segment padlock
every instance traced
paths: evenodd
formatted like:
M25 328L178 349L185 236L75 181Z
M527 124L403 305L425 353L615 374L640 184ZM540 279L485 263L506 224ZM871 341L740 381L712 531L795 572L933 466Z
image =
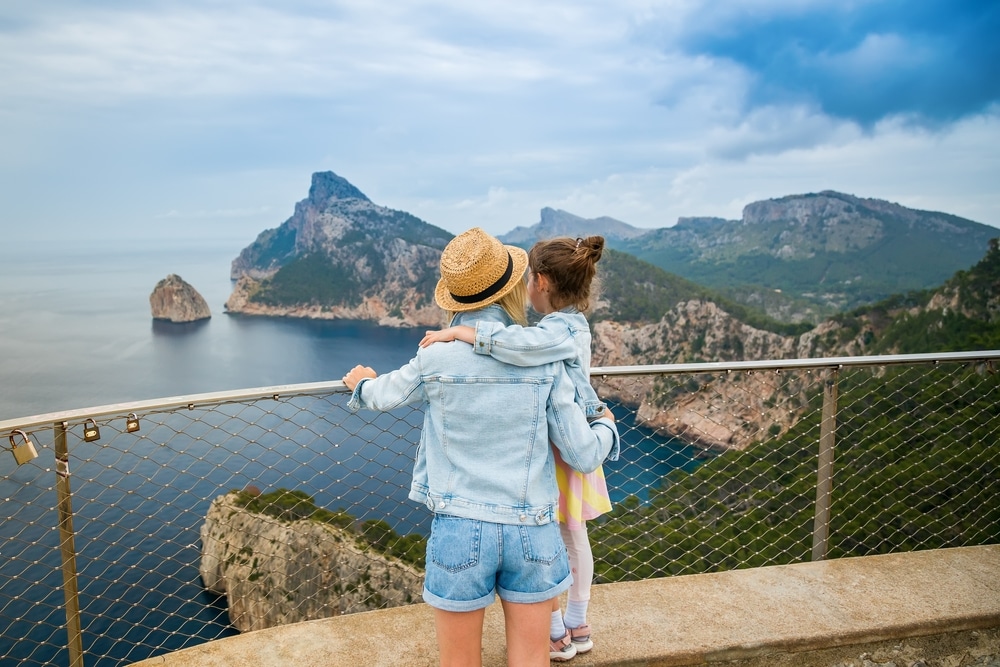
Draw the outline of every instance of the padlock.
M126 432L131 433L136 432L140 430L140 426L138 418L135 413L129 413L126 418Z
M99 429L96 423L92 418L88 418L84 423L84 442L92 442L98 440L100 437Z
M15 430L8 436L11 444L13 453L17 464L20 465L27 463L38 457L38 455L34 445L24 432L20 430ZM16 444L14 438L15 434L19 434L24 441L20 444Z

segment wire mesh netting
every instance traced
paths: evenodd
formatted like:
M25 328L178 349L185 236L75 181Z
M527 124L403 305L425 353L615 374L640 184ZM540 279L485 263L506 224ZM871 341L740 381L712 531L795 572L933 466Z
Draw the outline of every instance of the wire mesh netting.
M4 508L0 602L0 663L53 664L122 665L251 629L419 601L425 537L431 521L427 508L406 499L423 416L420 410L351 413L342 386L321 389L284 387L281 396L195 401L188 405L108 410L20 430L39 455L21 466L10 456L0 461L0 495ZM599 583L902 551L1000 543L1000 502L994 488L1000 476L1000 380L986 360L847 366L822 362L786 367L599 369L592 382L616 417L623 443L621 458L604 464L614 510L588 524ZM22 441L11 431L11 449ZM100 433L86 442L85 429Z

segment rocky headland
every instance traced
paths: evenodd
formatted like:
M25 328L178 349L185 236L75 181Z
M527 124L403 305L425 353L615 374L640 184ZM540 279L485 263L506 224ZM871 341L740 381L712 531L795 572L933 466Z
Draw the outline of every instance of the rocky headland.
M314 173L308 197L296 204L293 215L277 228L265 231L232 262L230 277L238 283L224 307L231 314L332 319L364 319L385 326L442 326L442 313L433 301L433 288L436 283L441 251L453 235L409 214L376 205L346 180L332 172Z
M239 494L231 493L218 497L212 502L201 530L200 576L207 590L227 596L229 620L241 632L350 613L411 604L421 600L423 573L411 565L364 547L349 529L310 519L284 520L250 511L238 502Z

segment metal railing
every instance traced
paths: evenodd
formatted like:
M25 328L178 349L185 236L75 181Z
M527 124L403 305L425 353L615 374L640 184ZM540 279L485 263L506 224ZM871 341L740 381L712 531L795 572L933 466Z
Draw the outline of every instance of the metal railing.
M0 664L122 665L257 627L403 604L419 598L424 538L429 527L429 512L406 498L423 415L419 410L350 413L341 382L271 387L130 403L2 421L0 429L14 455L0 458L0 498L4 507L0 561ZM595 368L591 381L615 413L623 439L622 457L604 466L614 511L589 523L598 583L869 554L1000 543L1000 376L993 373L1000 351L966 353Z

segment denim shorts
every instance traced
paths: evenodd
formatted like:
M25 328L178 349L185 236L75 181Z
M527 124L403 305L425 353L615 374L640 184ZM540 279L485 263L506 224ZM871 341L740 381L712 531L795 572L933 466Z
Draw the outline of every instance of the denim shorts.
M423 599L430 605L441 610L460 612L473 611L489 606L498 594L502 600L517 603L534 603L546 601L566 591L572 582L566 550L556 522L532 526L500 524L435 513L427 546Z

